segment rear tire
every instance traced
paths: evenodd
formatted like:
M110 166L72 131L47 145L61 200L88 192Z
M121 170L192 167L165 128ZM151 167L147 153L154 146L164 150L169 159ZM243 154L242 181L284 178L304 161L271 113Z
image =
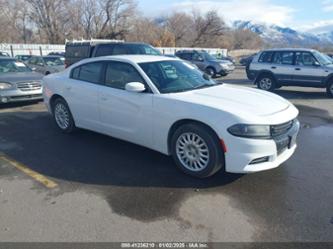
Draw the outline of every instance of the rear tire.
M224 154L218 138L214 133L214 132L202 125L193 123L189 123L182 126L175 131L171 139L171 152L174 160L179 169L185 173L194 177L201 178L206 178L211 176L218 172L224 165Z
M74 132L76 128L75 123L69 108L65 100L61 98L57 98L59 99L56 99L53 105L53 117L56 124L59 129L64 133L70 133Z
M262 90L268 91L272 91L276 88L276 84L275 80L272 75L266 74L264 74L259 76L256 82L257 83L257 87Z
M327 93L330 98L333 98L333 81L332 81L328 84L327 89Z

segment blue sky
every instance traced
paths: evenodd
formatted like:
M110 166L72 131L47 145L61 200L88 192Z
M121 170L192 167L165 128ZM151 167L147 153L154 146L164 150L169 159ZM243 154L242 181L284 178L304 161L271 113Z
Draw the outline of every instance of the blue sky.
M321 32L321 30L333 29L333 0L139 0L139 6L141 11L150 16L154 16L165 15L175 10L187 10L189 13L194 8L204 12L213 9L217 10L224 19L228 22L236 20L249 20L291 27L305 31Z

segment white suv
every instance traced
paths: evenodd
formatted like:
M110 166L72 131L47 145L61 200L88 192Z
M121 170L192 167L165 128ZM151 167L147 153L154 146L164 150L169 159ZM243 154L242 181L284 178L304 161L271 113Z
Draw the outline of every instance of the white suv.
M311 87L326 88L329 96L333 98L333 64L331 59L327 56L315 50L309 49L273 49L271 50L265 50L259 53L258 54L247 68L247 75L249 79L254 81L260 89L270 91L283 86L294 86Z

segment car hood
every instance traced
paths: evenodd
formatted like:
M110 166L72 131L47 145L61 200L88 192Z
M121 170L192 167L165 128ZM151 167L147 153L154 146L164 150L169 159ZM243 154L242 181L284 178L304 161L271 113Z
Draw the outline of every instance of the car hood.
M230 112L243 113L260 116L266 116L283 111L289 108L290 102L274 94L260 90L246 87L240 87L226 84L218 86L186 92L174 94L175 98L180 100L199 104Z
M229 64L230 64L230 61L226 60L211 60L208 62L215 63Z
M0 74L0 82L7 82L12 83L28 81L38 80L42 80L43 76L44 75L34 72L18 72L14 73L8 73Z
M65 68L65 66L63 65L60 65L56 66L48 66L46 67L52 70L58 71L59 72L64 70Z
M325 68L331 71L333 71L333 64L328 64L330 65L326 65Z

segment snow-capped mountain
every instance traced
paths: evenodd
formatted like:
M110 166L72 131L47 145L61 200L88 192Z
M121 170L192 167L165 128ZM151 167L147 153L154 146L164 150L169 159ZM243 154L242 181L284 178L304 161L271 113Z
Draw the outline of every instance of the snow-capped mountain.
M233 24L233 29L251 30L251 31L260 35L263 40L273 45L298 46L306 46L327 44L329 43L333 44L333 32L317 34L306 32L300 32L288 27L282 27L275 25L271 25L260 23L256 23L249 21L235 21Z

